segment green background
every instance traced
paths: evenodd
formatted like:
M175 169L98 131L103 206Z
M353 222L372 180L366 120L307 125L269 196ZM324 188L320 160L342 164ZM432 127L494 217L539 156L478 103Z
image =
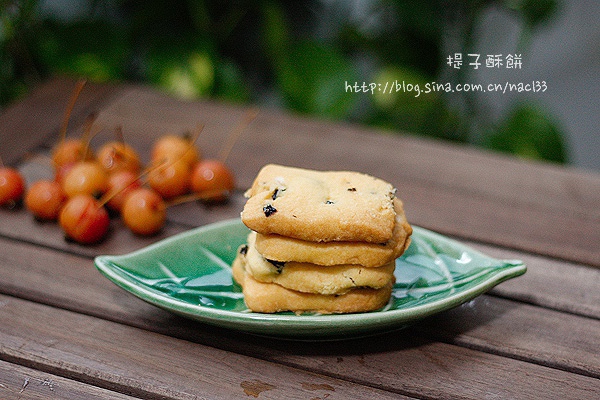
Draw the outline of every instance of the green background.
M565 135L556 119L541 102L518 96L501 115L491 116L485 104L492 96L482 97L473 92L447 93L436 91L416 97L414 92L358 93L347 90L345 84L404 82L423 87L429 82L466 83L474 70L467 67L468 53L483 53L480 62L485 63L485 52L478 48L475 27L482 13L493 5L519 22L520 31L514 54L522 54L526 66L529 45L536 32L560 13L560 5L556 0L457 1L424 1L409 0L357 2L354 7L335 1L308 1L286 2L264 1L174 1L91 0L79 2L62 1L62 12L47 12L47 3L35 0L10 1L0 0L0 108L23 97L38 83L56 74L81 77L100 82L130 81L145 83L185 99L211 98L227 102L283 108L292 112L323 119L347 121L395 133L404 132L474 145L523 157L561 163L568 162ZM448 55L463 53L464 66L456 70L447 64Z

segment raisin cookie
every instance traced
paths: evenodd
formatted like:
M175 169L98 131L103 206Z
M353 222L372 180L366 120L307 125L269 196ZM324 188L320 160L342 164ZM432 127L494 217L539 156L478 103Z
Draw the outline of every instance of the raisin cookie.
M311 312L316 312L324 314L341 313L353 313L373 311L380 309L386 305L391 297L392 287L391 283L381 289L363 288L355 288L341 295L327 295L312 293L305 293L288 289L274 283L264 283L256 280L246 272L241 258L236 258L232 267L234 279L242 286L245 302L248 308L254 312L269 313L292 311L296 313Z
M395 188L390 184L382 180L362 173L342 171L317 171L271 164L262 168L251 187L246 193L247 201L241 214L242 222L249 228L262 234L275 234L312 242L335 241L348 241L378 243L385 243L392 239L393 229L396 222L396 213L394 209Z
M350 242L346 241L330 242L313 242L272 234L266 235L256 233L256 249L267 259L281 262L292 261L303 262L327 266L341 264L354 264L366 267L378 267L394 260L404 252L410 243L410 236L412 232L412 228L406 219L401 200L395 198L394 203L396 214L396 221L391 239L385 243Z
M237 257L241 258L244 263L246 272L259 282L268 283L276 283L288 289L309 293L330 294L342 294L357 287L381 288L394 281L395 260L378 267L368 268L357 265L335 265L326 267L308 263L291 261L283 263L265 259L254 247L256 232L250 232L247 247L242 247L238 253Z

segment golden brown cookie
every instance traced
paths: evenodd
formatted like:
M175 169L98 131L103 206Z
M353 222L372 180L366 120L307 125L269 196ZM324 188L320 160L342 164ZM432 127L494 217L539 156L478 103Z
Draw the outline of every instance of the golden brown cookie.
M384 244L360 242L311 242L272 234L270 235L257 234L255 247L267 259L283 262L291 260L321 265L354 264L369 267L377 267L390 262L400 256L409 245L412 228L407 222L401 201L397 197L394 201L394 206L396 213L396 223L393 230L393 237Z
M351 264L344 265L322 266L314 264L291 261L283 263L266 260L254 247L256 232L250 232L248 239L248 244L245 254L238 252L237 256L243 259L246 272L259 282L268 283L276 283L288 289L309 293L330 294L342 294L354 288L359 287L381 288L394 281L395 261L387 262L384 266L369 268Z
M245 302L248 308L254 312L271 313L286 311L292 311L297 313L308 312L317 312L325 314L338 313L357 313L377 310L385 306L391 297L392 283L380 289L360 288L353 289L341 295L326 295L310 293L304 293L284 288L278 284L258 282L244 271L241 259L237 259L233 264L233 274L235 279L242 287Z
M316 171L270 164L262 168L251 187L246 193L248 199L241 214L242 221L249 228L262 234L276 234L312 242L327 241L351 241L377 243L387 243L392 237L396 216L393 204L395 190L392 185L382 180L362 173L342 171Z

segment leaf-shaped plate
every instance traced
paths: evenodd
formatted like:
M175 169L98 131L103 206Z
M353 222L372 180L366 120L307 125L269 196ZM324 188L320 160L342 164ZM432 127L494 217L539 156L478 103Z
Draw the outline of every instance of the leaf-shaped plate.
M365 313L326 315L311 313L297 315L293 313L266 314L250 312L245 305L241 289L232 279L230 266L240 245L245 243L249 231L237 218L197 228L171 237L129 254L116 256L105 255L96 257L95 266L111 281L149 303L187 317L207 323L250 333L301 339L320 339L343 338L402 328L414 321L444 310L450 309L470 300L505 280L524 274L526 266L519 260L496 260L458 242L428 230L415 226L411 244L407 250L396 262L396 283L389 303L381 310Z

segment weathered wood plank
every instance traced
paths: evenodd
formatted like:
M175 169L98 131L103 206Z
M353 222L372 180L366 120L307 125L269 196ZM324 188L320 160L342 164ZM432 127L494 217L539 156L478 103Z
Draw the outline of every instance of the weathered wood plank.
M65 240L63 232L56 222L42 222L35 220L31 214L24 208L10 210L0 207L0 235L28 242L86 255L90 257L101 254L120 254L144 247L157 241L193 227L215 222L234 217L238 217L245 201L242 191L236 191L228 203L219 205L206 205L199 202L172 206L168 208L167 213L168 222L162 231L156 235L145 237L133 234L126 228L117 216L113 217L111 223L111 230L103 242L93 245L81 245ZM42 152L19 165L19 169L29 185L40 179L52 179L53 174L46 152ZM184 209L189 213L196 214L186 221L176 216Z
M390 399L399 397L367 386L315 374L189 342L72 312L60 310L10 297L0 296L0 319L4 322L0 328L0 356L4 359L55 374L70 377L85 382L149 399L192 399L203 398L222 399L243 398L254 394L263 398L278 398L301 399L334 394L343 398L356 399L371 397Z
M382 135L370 129L303 119L263 109L231 154L228 161L236 173L240 190L229 205L208 209L193 202L170 210L170 223L160 237L140 239L118 225L104 243L90 247L65 242L55 224L37 224L25 211L0 210L0 236L62 250L74 256L0 238L0 292L97 317L92 318L25 302L11 297L0 305L0 315L17 311L36 317L33 321L19 321L19 314L13 314L6 328L0 327L10 345L0 358L16 359L66 376L85 377L92 383L111 388L134 387L134 393L158 397L173 393L153 385L148 374L141 381L117 380L119 366L111 364L96 374L80 369L94 360L81 355L86 351L106 354L106 363L123 361L128 349L120 352L108 336L100 336L100 344L77 340L75 350L55 347L56 336L67 335L42 309L73 322L84 319L93 325L144 336L160 333L176 337L198 350L198 343L233 351L232 358L252 355L269 361L417 397L483 397L493 395L515 398L531 396L581 398L597 395L599 325L598 270L563 259L600 267L597 245L600 241L600 175L545 164L529 163L470 149L406 136ZM448 234L473 240L470 244L500 258L522 258L530 268L525 276L502 284L491 292L506 299L485 295L458 308L430 318L405 331L385 334L379 342L367 339L323 345L318 343L302 344L268 340L222 330L176 317L137 300L98 275L88 257L101 253L124 253L190 227L238 215L244 202L240 192L249 185L260 167L269 161L321 169L354 169L377 175L398 185L411 222ZM100 111L99 123L108 128L123 124L126 140L147 155L153 140L166 132L190 130L200 122L207 124L198 144L206 156L215 156L244 112L243 108L208 102L181 102L143 87L102 87L81 102L72 129L96 106ZM6 133L0 133L11 164L26 152L51 143L71 88L62 92L65 101L45 107L56 87L71 86L72 80L50 82L30 98L0 114L0 127L31 137L27 140L5 139ZM28 349L15 327L43 330L40 324L49 324L53 327ZM24 119L25 111L43 109L31 122ZM261 397L275 396L276 389L261 393ZM225 376L218 387L226 396ZM19 165L29 172L30 160ZM158 335L158 342L176 340ZM292 393L320 395L303 390ZM63 351L71 360L64 365ZM143 328L136 329L107 321Z
M517 279L511 280L500 285L493 289L492 293L503 297L565 312L600 319L600 269L539 256L517 251L471 242L464 242L472 247L492 256L504 259L519 259L525 262L528 268L527 273Z
M0 155L6 164L13 164L27 153L44 143L55 143L58 138L58 134L62 121L64 112L76 82L72 79L58 78L49 81L36 88L25 100L13 104L0 113ZM87 115L100 109L104 103L120 90L117 86L88 83L81 93L71 115L68 133L76 131Z
M600 217L596 206L600 200L600 178L598 174L563 166L546 163L529 162L456 144L420 138L407 134L395 134L352 125L319 121L263 109L253 123L247 128L230 159L231 164L239 166L243 186L249 185L256 171L268 160L284 163L292 163L314 168L345 168L358 169L384 177L423 182L431 186L451 187L476 196L494 197L505 201L565 210L569 213ZM122 123L133 139L141 136L155 138L166 132L182 132L201 123L206 125L198 141L199 148L206 149L206 156L215 156L247 108L205 101L183 102L147 88L135 86L123 90L121 94L103 108L98 120L109 126Z
M495 198L478 198L449 189L430 188L426 186L411 185L406 191L403 197L408 217L416 224L444 234L553 257L600 267L600 255L597 245L600 241L600 219L573 216L553 210L501 201Z
M432 190L428 187L411 184L411 189L402 196L411 222L422 220L432 225L427 227L447 234L487 241L514 248L545 253L547 246L553 246L551 252L557 252L560 246L561 258L578 258L583 254L587 254L586 258L593 263L595 258L599 257L595 240L596 223L593 219L581 221L576 225L570 216L560 213L551 218L542 210L536 209L522 210L518 213L511 204L499 204L496 199L466 198L461 194L450 190L440 189L431 197ZM240 189L227 204L207 207L197 202L178 205L169 209L169 219L188 227L198 226L237 216L243 207L245 200ZM0 232L27 240L52 240L56 246L58 241L51 239L61 235L58 229L54 235L38 235L30 218L0 210L4 214L3 219L7 224L0 224ZM35 157L21 164L20 168L29 183L42 178L49 178L52 173L46 157L42 153L39 157ZM123 253L123 239L127 237L118 227L116 222L114 234L117 238L110 243L102 246L104 253ZM151 239L140 240L139 247L152 241L181 230L168 227L162 235ZM576 244L566 242L556 245L564 237L578 238ZM472 218L464 213L479 209L477 218ZM486 231L490 229L489 224L494 225L493 238L486 236ZM513 226L512 217L518 217L519 224ZM537 231L535 239L528 236L530 232ZM90 253L88 247L80 250ZM27 237L26 232L31 232L33 236ZM561 225L561 229L554 228Z
M190 228L174 224L167 223L163 230L154 236L142 237L131 233L118 218L112 218L111 227L106 239L97 244L89 245L81 245L65 239L64 234L57 222L38 222L25 210L6 210L0 208L0 235L14 239L49 247L72 253L81 254L90 257L101 254L122 254L151 244L159 240L183 231Z
M505 283L495 290L496 293L527 302L595 318L600 318L600 270L576 264L500 247L487 245L478 242L464 241L469 245L492 256L507 259L522 259L528 266L528 274L518 279ZM120 254L134 250L194 226L198 226L238 216L245 201L240 190L234 194L229 203L222 205L207 206L196 202L176 206L169 209L169 219L177 223L168 225L160 235L148 238L143 238L130 234L117 219L113 220L113 229L106 242L95 246L82 246L64 241L62 232L55 223L41 223L36 221L24 210L8 210L0 209L0 234L13 238L85 255L90 257L99 254ZM21 164L21 169L29 182L49 176L48 160L42 156Z
M0 318L6 322L0 329L1 351L4 359L118 390L128 389L133 394L146 397L187 398L209 394L214 398L230 398L242 395L246 383L261 382L273 389L260 393L263 398L279 398L285 393L286 398L315 397L316 393L306 388L326 388L323 392L347 398L362 398L366 396L395 397L385 391L419 397L481 398L492 394L501 398L552 397L582 399L598 394L597 379L459 347L401 335L388 342L388 351L376 352L377 346L372 344L350 350L345 345L341 348L336 344L310 344L298 348L298 354L285 354L285 364L290 365L301 364L306 370L321 371L319 375L280 365L126 326L1 295ZM529 377L517 380L515 374Z
M92 246L84 246L65 241L62 232L56 223L39 223L23 209L19 210L0 209L0 235L92 257L99 254L122 254L139 248L192 227L214 222L228 218L237 217L245 201L240 190L233 195L229 204L207 207L196 202L171 207L168 212L169 220L176 222L168 225L159 235L145 238L134 235L126 229L118 219L113 220L111 233L103 243ZM567 307L562 309L595 317L600 313L597 286L599 272L571 263L566 271L565 262L491 246L486 246L476 242L468 242L473 246L500 258L520 258L525 260L529 267L528 274L516 280L522 288L511 293L517 298L547 307ZM49 167L43 157L31 159L20 168L29 182L48 174ZM431 220L442 221L455 218L455 209L448 213L453 206L448 206L440 212L442 202L438 199L434 199L430 202L440 203L440 207L431 207ZM484 229L487 220L472 219L464 223L474 226L474 230ZM512 213L509 206L494 210L488 208L485 212L491 215L503 212ZM531 217L535 210L525 216L533 224L544 220L543 215L536 219ZM581 236L582 241L589 240L594 237L593 232ZM597 252L595 244L590 242L589 252ZM512 282L502 284L502 288L516 287ZM562 289L563 282L571 282L568 290ZM412 202L409 195L406 205L410 212ZM427 188L422 188L421 196L428 196ZM518 236L516 232L504 231L509 238L514 234ZM447 221L446 226L451 227L456 224L452 221ZM556 241L565 232L561 232L556 235ZM558 216L552 221L555 223L562 218ZM551 237L554 232L550 231L546 234ZM503 227L495 226L499 232ZM566 295L572 298L560 299ZM585 223L580 228L585 231Z
M320 169L350 169L363 171L386 179L398 186L409 216L414 223L449 234L600 266L600 255L596 249L600 239L600 214L597 209L600 199L600 175L547 164L525 162L502 156L403 135L387 135L351 126L314 121L263 110L251 125L233 150L228 161L238 176L238 183L241 189L248 187L260 167L266 163L273 162ZM133 87L103 109L99 119L108 125L123 123L134 143L144 139L147 143L139 146L148 148L150 141L167 131L181 131L194 126L200 121L206 124L204 131L197 144L210 156L214 156L244 112L242 108L206 102L184 103L144 88ZM180 213L181 218L188 220L190 214Z
M600 201L600 175L546 164L530 163L470 149L404 135L387 135L353 126L315 121L287 115L276 111L262 110L233 149L228 161L237 176L240 191L248 186L261 166L268 162L274 162L323 169L352 169L367 172L391 181L398 186L410 219L414 223L444 233L593 265L600 266L600 253L596 250L600 239L600 215L596 206ZM244 108L209 102L183 102L147 88L135 86L123 86L116 90L99 86L99 91L106 90L110 95L100 95L98 124L110 129L118 124L123 126L126 140L147 156L153 140L167 132L180 132L193 129L200 123L205 123L204 131L198 140L198 145L207 157L214 157L245 112ZM35 106L49 102L52 91L58 91L50 85L29 103L11 109L5 125L18 136L35 136L31 124L15 123L13 119ZM203 220L195 208L184 208L174 216L189 222L190 215L200 224ZM60 119L56 114L52 119L45 114L33 121L55 130ZM21 152L32 149L19 141Z
M217 342L225 349L250 354L260 353L269 359L272 343L262 340L255 340L229 332L187 322L136 299L101 276L89 260L23 244L0 241L5 250L0 257L0 292L154 331L177 336L184 339L209 344ZM409 337L426 337L480 350L600 378L600 362L596 347L600 340L600 319L587 318L488 296L482 296L456 309L424 321L407 331ZM564 280L565 292L577 295L577 284L592 276L575 275L578 279ZM375 353L388 349L387 339L395 340L396 334L391 333L376 341L380 346L368 345ZM289 348L283 346L279 361L287 364L286 354L297 351L305 345L291 344ZM347 352L358 343L350 341L341 351ZM515 279L498 286L509 286L519 279ZM593 274L597 269L587 268Z
M89 385L54 375L21 366L0 361L0 398L5 399L34 400L32 399L81 400L107 399L122 400L130 400L135 398L123 394Z
M461 306L428 319L418 326L415 333L423 333L428 337L467 347L564 370L600 379L600 321L553 311L489 296L481 296Z

